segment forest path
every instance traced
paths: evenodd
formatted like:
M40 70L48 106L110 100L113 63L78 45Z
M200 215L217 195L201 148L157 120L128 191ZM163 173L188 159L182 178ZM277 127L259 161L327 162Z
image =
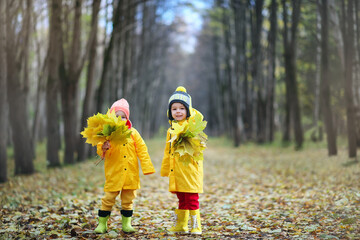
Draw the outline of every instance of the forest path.
M294 151L290 148L255 146L250 144L236 148L229 147L226 141L219 139L210 139L209 146L205 151L204 170L204 193L200 195L200 207L202 219L203 233L198 239L228 239L232 238L255 239L360 239L360 164L351 164L346 157L346 149L341 149L338 156L329 158L326 149L322 148L309 147L301 151ZM121 238L132 239L192 239L191 235L173 236L167 234L166 229L172 225L171 213L177 206L177 197L168 192L168 178L159 177L164 144L162 138L146 141L156 170L156 174L145 176L141 174L141 188L135 201L133 220L133 226L138 230L136 234L126 235L121 231L120 199L114 208L110 220L108 233L100 235L92 233L97 223L97 211L101 203L104 179L102 165L95 166L96 159L72 166L40 172L30 176L12 177L8 183L0 185L0 239L14 239L18 237L29 239L54 239L58 238L89 239ZM37 160L40 165L42 160Z

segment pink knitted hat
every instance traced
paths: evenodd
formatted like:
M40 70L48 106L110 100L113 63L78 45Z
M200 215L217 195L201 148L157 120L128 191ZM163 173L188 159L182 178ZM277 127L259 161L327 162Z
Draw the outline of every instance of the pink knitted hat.
M132 124L130 120L129 119L130 113L128 101L123 98L119 100L118 100L112 104L111 108L110 109L110 114L113 110L114 111L116 112L120 110L125 113L126 119L127 117L127 122L126 124L129 128L129 130L132 126Z

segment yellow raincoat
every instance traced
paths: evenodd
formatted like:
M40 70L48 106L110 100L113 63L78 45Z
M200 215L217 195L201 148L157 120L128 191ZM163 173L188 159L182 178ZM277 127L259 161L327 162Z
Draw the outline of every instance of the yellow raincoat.
M135 128L131 128L131 137L126 144L119 146L110 143L110 149L106 151L104 163L105 179L104 192L111 192L120 191L123 189L140 189L139 164L138 158L139 158L142 170L145 175L155 173L155 170L148 153L147 146L137 130ZM103 143L99 143L97 146L97 154L101 157L103 153L102 148Z
M166 143L163 160L162 159L161 174L162 177L169 177L169 191L172 192L203 193L203 161L196 161L192 160L189 164L182 162L178 153L174 153L174 147L170 146L169 140L171 139L170 132L170 127L167 132ZM191 114L202 114L193 108L191 110ZM188 121L187 119L183 121Z

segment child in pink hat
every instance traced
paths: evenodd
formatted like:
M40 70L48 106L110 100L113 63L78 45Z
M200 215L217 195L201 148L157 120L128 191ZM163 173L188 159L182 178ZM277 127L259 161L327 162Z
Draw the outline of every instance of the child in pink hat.
M112 104L111 109L110 107L110 112L115 111L116 115L117 113L122 114L122 118L126 118L127 119L122 119L127 121L127 123L126 123L130 130L132 126L131 120L130 122L129 118L130 114L129 107L128 101L123 98L119 100L118 100ZM122 112L119 112L120 111Z
M123 98L113 103L110 109L110 113L114 111L117 117L121 116L122 120L126 121L126 124L131 131L131 137L128 142L119 146L108 141L97 144L97 153L101 156L105 153L104 169L105 171L105 181L104 190L105 194L102 200L102 204L100 210L98 211L99 219L99 223L95 231L97 233L103 233L107 232L107 223L113 206L115 202L116 197L120 194L121 201L122 229L124 232L129 233L136 231L131 225L131 219L133 212L133 201L136 196L136 190L140 188L139 165L138 159L140 160L141 168L144 174L147 175L155 173L155 170L148 153L147 146L137 130L131 126L132 124L129 118L130 114L129 105L127 101Z

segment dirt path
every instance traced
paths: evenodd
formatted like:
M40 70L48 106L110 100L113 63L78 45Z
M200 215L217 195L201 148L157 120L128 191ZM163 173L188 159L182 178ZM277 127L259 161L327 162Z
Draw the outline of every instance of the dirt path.
M204 233L198 239L360 239L360 164L345 166L347 162L345 150L340 152L339 157L327 158L326 149L309 149L298 152L289 149L246 146L236 149L229 147L222 140L210 140L209 147L205 152L204 173L204 193L200 195L200 206ZM59 169L55 169L30 176L11 178L9 183L0 185L1 202L0 217L1 224L0 239L14 239L18 237L29 239L54 239L58 238L89 239L121 238L132 239L192 239L192 236L172 236L167 234L166 229L172 224L171 211L178 206L176 196L168 192L168 179L159 176L163 147L163 140L150 140L148 144L153 162L157 171L155 175L145 176L141 175L141 188L136 199L133 220L133 225L139 232L128 236L121 232L121 220L119 204L113 209L108 234L97 235L92 232L97 223L97 212L102 195L103 167L94 165L95 160Z

